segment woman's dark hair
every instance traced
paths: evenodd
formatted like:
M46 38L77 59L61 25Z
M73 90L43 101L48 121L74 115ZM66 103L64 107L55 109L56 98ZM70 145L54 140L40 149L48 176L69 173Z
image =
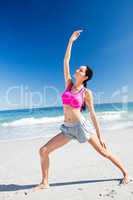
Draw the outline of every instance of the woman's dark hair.
M86 66L86 74L84 75L88 76L88 80L87 78L83 83L84 87L88 88L87 87L87 81L91 80L93 76L93 72L91 68L89 68L91 67L87 65L83 65ZM86 106L85 101L82 107L81 106L81 111L82 111L86 110Z

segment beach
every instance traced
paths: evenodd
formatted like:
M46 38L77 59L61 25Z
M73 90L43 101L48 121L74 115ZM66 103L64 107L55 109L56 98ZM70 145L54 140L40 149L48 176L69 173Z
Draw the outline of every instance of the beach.
M97 0L91 1L27 1L22 0L18 1L0 1L0 11L1 15L0 22L0 113L0 200L108 200L112 199L117 200L133 200L133 80L133 61L132 57L133 47L133 28L132 24L133 14L133 1L101 1ZM48 141L61 132L68 134L71 139L68 143L61 147L50 153L48 161L49 165L49 186L47 189L35 190L42 181L42 174L48 174L41 170L40 153L42 157L52 150L55 146L50 146L49 150L45 152L46 148L40 150ZM132 179L127 185L121 184L125 173L125 182L128 180L126 171L129 173L129 178ZM86 138L89 139L93 133L99 135L99 142L95 136L91 141L84 142ZM103 151L98 142L108 149L114 156ZM66 140L62 137L58 137L55 145L59 142L65 143ZM112 160L123 172L120 171L110 160Z
M40 182L41 178L40 160L38 152L40 147L46 143L53 135L49 135L49 137L28 138L5 141L0 141L0 156L1 160L0 171L0 200L20 200L25 199L34 200L38 199L39 200L46 199L50 200L54 199L63 200L69 200L94 199L92 200L102 199L133 200L133 186L132 182L127 185L119 185L122 174L110 161L100 155L92 148L88 142L80 144L78 141L72 140L67 144L51 153L50 158L49 180L50 188L39 191L34 191L34 187ZM123 163L127 169L130 176L133 176L133 161L132 157L133 151L132 145L133 137L133 131L132 127L127 129L107 130L102 132L109 148Z

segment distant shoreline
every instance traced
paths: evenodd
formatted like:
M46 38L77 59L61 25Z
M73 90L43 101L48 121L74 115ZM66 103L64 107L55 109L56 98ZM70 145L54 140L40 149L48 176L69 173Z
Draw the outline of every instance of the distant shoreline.
M13 111L17 111L30 110L45 109L51 109L49 108L53 109L51 108L57 109L55 108L59 109L57 108L62 108L62 104L61 106L51 106L41 107L27 108L21 108L11 109L13 108L9 109L6 109L0 110L0 112L5 112L10 111L8 112ZM122 104L120 105L125 104L127 103L117 102L107 102L109 103L105 102L107 103L99 103L93 104L96 106L105 105L118 104ZM127 102L128 104L133 103L133 101L129 101Z

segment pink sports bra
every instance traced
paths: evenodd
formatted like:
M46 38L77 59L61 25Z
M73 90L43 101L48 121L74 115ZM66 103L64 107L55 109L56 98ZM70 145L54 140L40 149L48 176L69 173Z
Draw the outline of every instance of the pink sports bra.
M63 104L69 105L74 108L78 108L82 109L81 108L84 103L83 97L83 93L86 88L84 87L81 88L80 91L76 92L77 93L72 93L71 90L70 84L66 89L62 95L61 94Z

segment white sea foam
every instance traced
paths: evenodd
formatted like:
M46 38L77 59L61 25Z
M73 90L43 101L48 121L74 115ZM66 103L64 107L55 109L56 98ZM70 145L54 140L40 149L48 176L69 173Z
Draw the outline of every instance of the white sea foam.
M64 118L63 114L62 116L53 117L49 117L33 118L35 117L29 118L24 118L8 122L5 122L0 125L0 140L3 141L24 139L28 138L51 137L56 134L60 132L59 127L60 123L62 123L64 119ZM120 130L129 128L133 128L133 113L131 112L112 112L106 111L108 112L97 112L96 115L100 124L102 129L109 130ZM92 120L88 119L89 116L88 113L83 113L85 114L84 116L88 123L91 122L90 125L93 129L94 132L95 126L94 128Z
M120 112L116 111L117 112L113 111L109 111L111 112L99 112L97 115L98 118L102 121L110 121L123 119L122 118L126 113L127 115L127 112L121 111Z
M1 125L4 127L15 127L24 126L39 125L48 124L60 122L63 120L63 116L60 116L56 117L50 117L34 118L35 117L29 118L24 118L20 119L10 122L5 122Z
M24 118L16 120L9 122L5 122L0 125L3 127L21 127L25 126L24 127L35 125L53 125L51 124L56 123L63 122L64 117L63 115L61 116L53 117L49 117L33 118L35 117L28 118ZM115 121L116 123L117 119L119 121L128 116L130 115L127 112L123 111L118 111L120 112L116 111L117 112L113 111L108 111L106 112L97 112L96 114L98 119L102 122L108 122ZM87 119L88 118L88 114L85 114L85 118ZM131 115L130 116L131 118Z

